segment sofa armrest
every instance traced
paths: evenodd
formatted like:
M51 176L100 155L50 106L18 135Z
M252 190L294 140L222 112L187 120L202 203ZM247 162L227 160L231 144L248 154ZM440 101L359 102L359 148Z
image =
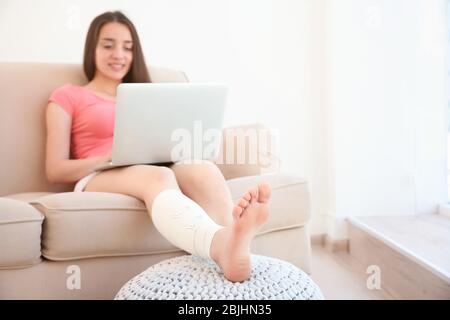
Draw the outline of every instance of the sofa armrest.
M269 173L275 173L279 171L280 163L280 159L276 156L277 152L277 136L273 130L266 126L258 123L242 125L223 128L222 143L217 160L215 162L226 179L230 179L239 177Z
M41 261L41 233L44 216L29 204L18 200L0 197L0 270L5 269L15 269L33 266Z

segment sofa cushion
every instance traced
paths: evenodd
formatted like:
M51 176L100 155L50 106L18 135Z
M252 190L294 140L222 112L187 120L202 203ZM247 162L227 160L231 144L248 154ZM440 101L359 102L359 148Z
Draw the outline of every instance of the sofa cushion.
M41 227L43 219L43 215L37 210L28 204L18 200L4 198L0 198L0 269L6 269L27 267L39 263L41 254L40 249L40 245Z
M277 156L277 135L268 127L259 123L253 123L244 125L230 126L223 128L222 137L222 142L218 157L215 161L216 164L226 179L231 179L239 177L272 173L279 172L280 160Z
M46 216L43 226L42 247L42 255L51 260L66 260L91 257L147 254L180 251L159 234L153 225L143 202L135 198L122 194L91 192L83 192L79 193L69 192L48 195L30 202ZM273 187L271 206L277 208L277 212L272 212L268 222L259 233L262 234L277 230L302 226L306 223L309 217L308 198L305 180L297 177L278 174L255 176L233 179L228 181L234 200L238 199L247 189L261 181L268 181Z
M42 239L42 255L51 260L68 260L82 258L109 256L132 255L179 251L160 235L151 222L144 204L135 198L121 194L93 192L70 192L50 195L39 199L32 203L36 208L45 214Z

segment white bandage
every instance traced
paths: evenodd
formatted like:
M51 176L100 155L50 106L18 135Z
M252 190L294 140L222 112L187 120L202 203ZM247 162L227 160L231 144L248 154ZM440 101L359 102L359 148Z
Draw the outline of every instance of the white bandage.
M210 250L214 234L223 227L215 223L200 206L182 193L176 189L167 189L158 194L153 201L151 213L153 223L159 232L170 242L174 245L194 255L206 258L210 258Z

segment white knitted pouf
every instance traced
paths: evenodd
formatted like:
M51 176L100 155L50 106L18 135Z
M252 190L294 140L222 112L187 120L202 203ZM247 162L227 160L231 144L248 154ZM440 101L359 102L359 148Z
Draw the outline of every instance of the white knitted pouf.
M195 299L210 300L214 299L231 300L237 299L241 300L280 299L296 300L323 299L323 295L318 287L307 274L292 264L278 259L262 256L252 255L252 272L249 280L239 283L234 283L227 280L220 269L213 261L190 255L186 255L166 260L152 266L130 280L120 289L115 298L117 300L140 300Z

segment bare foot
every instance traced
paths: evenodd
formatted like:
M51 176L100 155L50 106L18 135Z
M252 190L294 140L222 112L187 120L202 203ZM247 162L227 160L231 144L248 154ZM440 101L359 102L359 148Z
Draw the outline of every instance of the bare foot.
M262 183L256 188L254 188L245 193L233 210L233 220L232 224L218 231L214 236L211 248L211 256L214 260L221 268L226 278L233 282L239 282L247 280L250 276L251 272L250 247L251 242L260 227L267 221L269 214L269 202L271 191L270 186L266 183Z

